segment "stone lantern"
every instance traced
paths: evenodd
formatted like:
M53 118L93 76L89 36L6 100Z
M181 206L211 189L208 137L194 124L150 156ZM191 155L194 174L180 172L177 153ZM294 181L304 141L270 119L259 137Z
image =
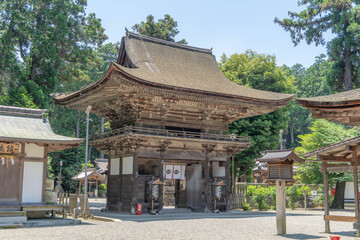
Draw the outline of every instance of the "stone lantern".
M154 179L150 181L149 182L151 194L151 213L154 214L156 213L154 209L155 201L158 201L159 197L159 193L160 185L161 185L164 183L159 180L161 179Z

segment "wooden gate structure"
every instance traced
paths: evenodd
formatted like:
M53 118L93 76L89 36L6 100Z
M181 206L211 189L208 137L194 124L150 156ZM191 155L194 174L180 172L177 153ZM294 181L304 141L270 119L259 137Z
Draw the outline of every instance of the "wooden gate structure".
M354 222L353 226L356 231L356 236L360 236L359 200L358 179L358 174L360 162L360 137L356 137L348 140L337 143L315 151L305 154L305 157L317 156L317 159L322 162L324 181L324 188L328 190L328 171L349 171L353 172L354 184L355 217L336 216L330 215L329 212L328 191L324 191L325 211L324 219L325 221L325 232L330 234L330 221ZM314 119L319 118L353 126L360 126L360 89L356 89L336 94L324 96L308 98L301 98L296 101L301 105L311 110L312 116Z
M66 94L53 94L56 104L84 111L89 104L92 112L110 120L112 131L93 137L90 144L109 155L107 206L108 211L134 211L136 203L141 203L146 210L150 205L148 183L155 176L162 181L166 178L172 178L177 186L175 195L183 195L176 198L180 201L192 200L188 203L178 202L179 206L199 205L205 211L212 210L212 191L211 184L215 178L224 180L226 184L225 204L229 209L230 175L230 157L250 146L249 138L227 135L228 124L238 119L272 112L288 104L294 95L269 92L246 88L230 81L219 70L212 50L194 47L127 32L122 41L117 63L111 63L105 75L97 82L77 92ZM201 164L201 182L195 192L185 191L186 170L194 164ZM161 212L163 202L162 195L163 188L161 186L158 207ZM193 196L184 196L184 194L194 194L201 199L194 200Z

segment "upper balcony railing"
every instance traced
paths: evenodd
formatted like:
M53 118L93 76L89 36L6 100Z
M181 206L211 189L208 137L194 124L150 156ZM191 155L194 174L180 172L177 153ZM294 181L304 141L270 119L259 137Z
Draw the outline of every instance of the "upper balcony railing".
M190 139L197 139L210 140L219 141L238 142L242 142L246 143L250 141L250 137L240 137L235 134L226 135L222 134L215 134L198 132L182 131L164 129L152 128L138 127L130 126L126 126L126 127L110 131L95 135L90 136L90 140L101 139L113 136L121 135L125 134L130 136L135 134L155 136L168 137L172 137Z

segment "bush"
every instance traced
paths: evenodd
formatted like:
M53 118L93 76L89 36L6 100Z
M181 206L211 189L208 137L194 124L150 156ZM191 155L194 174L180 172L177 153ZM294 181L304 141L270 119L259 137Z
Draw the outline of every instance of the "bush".
M271 207L272 210L276 210L276 187L269 187L268 190L272 199L273 203L273 207L272 205Z
M257 188L256 186L252 185L248 185L247 188L247 196L252 197L254 192Z
M286 193L289 197L289 206L294 210L296 207L296 202L300 199L301 195L302 195L301 190L298 186L294 185L290 187L289 186L286 190Z
M245 201L242 206L242 208L244 211L248 211L252 209L250 203L249 203Z
M100 184L98 187L98 193L99 197L103 197L105 192L106 192L107 188L105 184L103 183L104 184Z
M263 210L267 210L269 208L267 204L265 202L267 195L268 197L269 192L267 188L265 187L257 187L253 193L253 198L254 202L258 205L260 211Z

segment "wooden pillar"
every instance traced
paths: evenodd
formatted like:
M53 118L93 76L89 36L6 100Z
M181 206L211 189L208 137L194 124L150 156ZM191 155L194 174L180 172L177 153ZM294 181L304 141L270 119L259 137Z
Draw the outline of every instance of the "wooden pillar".
M325 215L329 215L329 202L328 189L329 191L328 182L328 174L327 170L326 163L327 162L323 161L323 172L324 190L324 205ZM325 233L330 233L330 224L329 220L325 220Z
M211 208L210 203L211 205L210 200L210 165L209 152L207 149L205 155L204 168L205 186L205 207L204 211L209 213Z
M354 224L355 227L356 225L356 237L360 237L359 220L359 194L358 177L357 162L356 151L352 151L352 163L353 167L354 191L354 197L355 211L355 215L356 221Z
M79 180L79 189L78 194L81 194L81 180Z
M277 231L278 235L281 235L286 234L286 209L285 190L285 181L276 181L276 219Z
M163 170L164 162L164 158L163 156L164 152L162 151L159 152L158 165L158 169L159 177L160 181L164 183ZM163 192L164 186L162 183L159 187L159 200L158 198L159 204L158 211L161 212L162 212L163 208Z
M232 161L232 193L236 192L235 191L236 183L235 179L236 181L235 172L235 159L234 161L235 157L233 156L231 157Z
M99 194L98 187L98 179L96 179L96 183L95 192L95 197L98 197L98 192Z
M137 199L136 194L137 194L138 176L138 153L136 152L134 152L133 157L133 173L132 180L133 178L132 185L132 200L131 209L131 213L134 214L136 213L135 208L136 210Z
M225 164L225 184L226 184L225 188L225 192L226 204L225 211L229 211L230 209L230 198L231 184L230 167L231 155L228 155Z

